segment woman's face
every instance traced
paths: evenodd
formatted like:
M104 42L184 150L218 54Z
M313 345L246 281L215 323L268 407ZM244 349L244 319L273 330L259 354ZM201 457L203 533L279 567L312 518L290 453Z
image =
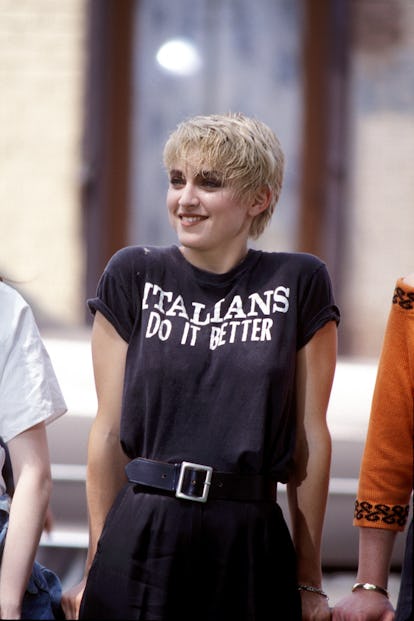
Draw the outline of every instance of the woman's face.
M179 166L169 171L169 186L167 194L167 205L170 222L177 234L180 244L194 256L224 256L240 253L243 257L246 250L250 226L253 216L248 202L235 196L234 188L223 183L218 172L211 170L205 170L200 173L194 173L190 165Z

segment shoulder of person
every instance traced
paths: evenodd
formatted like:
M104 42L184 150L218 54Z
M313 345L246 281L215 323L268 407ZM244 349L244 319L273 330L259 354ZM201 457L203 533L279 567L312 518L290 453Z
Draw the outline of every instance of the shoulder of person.
M408 275L402 278L402 283L407 286L411 288L414 288L414 272L413 272Z
M2 323L6 323L7 317L16 317L25 311L32 314L32 311L30 305L19 291L4 281L0 281L0 306Z
M28 306L28 304L20 292L11 285L6 282L2 280L0 283L0 294L2 302L10 303L14 303L17 305Z
M4 282L0 282L0 337L2 360L4 362L6 353L11 351L15 347L17 343L27 338L28 333L31 335L31 339L39 337L39 331L33 311L30 305L19 291L12 286Z
M267 259L271 262L280 266L284 266L288 268L292 268L296 271L304 273L312 273L322 268L326 268L324 261L317 256L310 253L302 252L263 252L263 256L268 258Z
M113 269L126 268L137 268L142 265L146 261L148 257L159 258L166 256L171 252L171 247L162 247L138 245L131 245L122 248L114 253L110 259L107 266Z
M414 272L406 276L398 278L394 290L392 301L392 307L393 313L398 315L398 311L404 311L401 316L412 317L414 312Z

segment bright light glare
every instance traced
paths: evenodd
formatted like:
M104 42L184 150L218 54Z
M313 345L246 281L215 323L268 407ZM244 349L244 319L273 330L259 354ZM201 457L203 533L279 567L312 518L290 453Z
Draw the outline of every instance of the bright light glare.
M192 43L182 39L173 39L162 45L159 49L156 56L157 62L166 70L181 75L191 75L197 72L201 66L201 58L196 48Z

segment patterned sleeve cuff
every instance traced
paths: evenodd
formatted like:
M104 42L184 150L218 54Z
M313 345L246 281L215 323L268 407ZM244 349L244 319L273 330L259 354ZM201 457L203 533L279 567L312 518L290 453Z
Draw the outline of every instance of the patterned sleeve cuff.
M409 513L409 505L375 503L364 500L357 499L355 503L354 518L354 525L359 526L365 526L383 528L393 530L403 531L406 524Z

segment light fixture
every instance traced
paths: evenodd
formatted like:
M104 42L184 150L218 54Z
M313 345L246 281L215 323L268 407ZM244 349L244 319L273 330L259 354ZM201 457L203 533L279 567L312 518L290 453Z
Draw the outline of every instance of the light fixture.
M197 49L193 43L185 39L177 38L165 42L159 49L156 55L156 60L163 69L169 72L184 76L194 75L201 67L202 63L200 55Z

